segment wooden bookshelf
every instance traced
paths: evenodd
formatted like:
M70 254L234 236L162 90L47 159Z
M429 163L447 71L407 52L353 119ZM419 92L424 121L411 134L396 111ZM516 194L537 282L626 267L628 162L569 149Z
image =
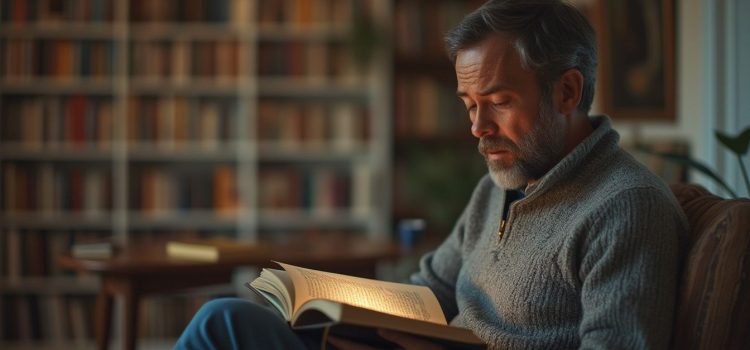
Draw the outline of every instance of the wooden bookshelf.
M130 0L50 1L0 0L0 261L0 348L48 348L56 344L93 345L92 296L97 284L54 267L54 257L68 251L75 242L98 239L126 242L168 238L223 235L245 240L272 239L322 232L344 232L377 240L390 239L391 51L386 41L371 47L369 63L359 63L353 56L353 28L365 19L379 29L391 27L393 3L375 0L191 0ZM176 337L205 295L177 301L157 300L143 322L141 333L159 339ZM161 322L163 313L179 315Z
M487 170L480 155L476 151L476 140L470 135L470 125L465 107L455 95L456 81L454 68L446 56L442 39L445 32L450 29L472 10L480 5L482 1L450 1L403 0L394 2L394 44L393 69L395 76L393 87L393 120L394 139L393 158L394 220L416 217L426 219L428 234L443 237L448 233L466 203L477 180ZM456 179L465 179L457 184Z

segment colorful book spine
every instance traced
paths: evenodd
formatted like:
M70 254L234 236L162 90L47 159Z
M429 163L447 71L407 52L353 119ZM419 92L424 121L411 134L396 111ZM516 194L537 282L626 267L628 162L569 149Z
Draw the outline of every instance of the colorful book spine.
M262 100L258 109L258 120L257 133L260 140L278 145L281 149L294 150L306 150L311 151L329 149L345 152L355 150L367 144L370 138L369 131L370 118L365 105L348 102L327 103L315 102L299 102L268 100Z
M107 150L111 147L113 114L113 100L108 97L94 97L78 95L59 97L30 97L22 95L18 95L3 101L1 108L0 127L2 131L2 138L0 144L12 145L30 150L42 150L46 149L59 150L61 145L76 148L86 147L103 150Z
M294 210L298 209L318 215L328 215L340 210L353 211L354 203L358 204L360 211L367 206L369 194L362 190L362 187L370 185L362 182L368 180L350 170L345 169L321 168L308 169L292 168L275 168L261 171L259 178L259 202L260 208L268 210Z
M2 164L3 182L1 187L4 194L2 208L5 213L38 213L42 215L60 215L70 213L85 215L92 217L98 217L111 210L112 206L112 177L108 168L90 167L83 168L69 167L63 165L53 166L48 163L36 164L7 162Z

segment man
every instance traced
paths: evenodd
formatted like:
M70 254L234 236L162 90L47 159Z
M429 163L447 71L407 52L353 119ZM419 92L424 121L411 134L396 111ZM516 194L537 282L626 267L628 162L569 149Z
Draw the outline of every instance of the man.
M424 256L411 282L431 287L451 324L472 330L492 348L510 349L613 348L666 348L670 341L678 261L678 234L686 230L686 221L669 188L617 146L619 137L606 117L589 117L595 82L596 52L593 30L582 15L572 7L557 0L491 0L469 16L446 36L446 46L456 69L458 95L467 107L473 135L479 139L479 150L486 159L490 174L480 181L450 236L433 252ZM280 345L304 347L309 339L295 336L287 327L247 326L235 321L218 322L219 316L234 317L245 311L233 312L239 302L200 311L177 345L244 342L273 333ZM405 348L437 348L413 337L391 332L383 335ZM341 339L331 339L332 344L344 348L367 348Z

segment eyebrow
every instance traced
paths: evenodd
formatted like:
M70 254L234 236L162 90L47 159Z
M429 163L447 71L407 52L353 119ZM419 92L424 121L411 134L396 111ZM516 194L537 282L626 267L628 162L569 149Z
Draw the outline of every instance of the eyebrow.
M480 97L481 96L485 96L502 90L506 90L510 88L506 85L502 83L497 83L497 84L490 86L479 92ZM459 97L464 97L468 96L468 92L458 90L455 94Z

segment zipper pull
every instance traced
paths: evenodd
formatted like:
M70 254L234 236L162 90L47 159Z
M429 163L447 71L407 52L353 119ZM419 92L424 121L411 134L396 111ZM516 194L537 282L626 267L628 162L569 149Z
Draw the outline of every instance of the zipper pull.
M503 240L505 230L506 222L506 221L504 218L502 221L501 219L499 230L497 233L499 242Z

